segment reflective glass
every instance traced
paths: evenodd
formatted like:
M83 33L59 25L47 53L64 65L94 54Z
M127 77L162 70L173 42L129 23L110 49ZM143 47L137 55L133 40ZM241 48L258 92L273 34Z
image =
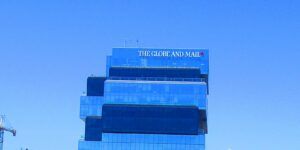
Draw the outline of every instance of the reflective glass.
M121 80L106 80L105 85L105 93L104 95L105 99L105 103L112 104L132 104L167 105L190 105L197 106L200 108L205 109L207 100L206 99L207 85L203 82L182 82L176 81L178 82L170 81L143 81Z

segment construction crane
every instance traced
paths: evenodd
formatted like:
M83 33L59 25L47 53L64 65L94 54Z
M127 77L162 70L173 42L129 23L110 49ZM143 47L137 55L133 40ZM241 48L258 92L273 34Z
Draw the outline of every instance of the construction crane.
M16 130L11 127L8 121L4 115L0 115L0 150L3 150L3 143L4 135L4 131L9 132L13 134L13 136L16 136Z

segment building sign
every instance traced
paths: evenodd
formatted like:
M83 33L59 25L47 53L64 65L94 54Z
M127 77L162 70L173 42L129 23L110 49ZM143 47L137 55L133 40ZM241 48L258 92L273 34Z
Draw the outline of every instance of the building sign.
M140 57L181 57L198 58L204 56L204 52L200 51L193 51L189 50L185 51L177 51L173 50L175 51L167 50L141 50L137 52Z

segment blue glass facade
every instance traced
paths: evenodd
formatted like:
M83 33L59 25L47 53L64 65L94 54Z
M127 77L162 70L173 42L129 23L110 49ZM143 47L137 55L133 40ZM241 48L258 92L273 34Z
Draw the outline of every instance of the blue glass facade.
M208 68L208 50L200 49L159 49L137 48L113 48L112 55L107 57L106 77L89 77L87 80L87 92L86 96L81 96L80 101L80 117L85 123L85 138L79 141L78 150L166 150L205 150L205 134L207 134L207 111L208 79L209 66Z

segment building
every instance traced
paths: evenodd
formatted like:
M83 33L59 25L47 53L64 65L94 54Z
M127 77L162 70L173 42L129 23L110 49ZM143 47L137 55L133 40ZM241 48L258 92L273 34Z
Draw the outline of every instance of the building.
M208 50L202 49L160 49L138 48L113 48L112 55L107 57L106 73L106 77L88 77L87 82L87 95L80 98L80 117L85 123L85 138L79 141L79 150L205 150L205 135L208 131L207 124L207 106L209 62Z

